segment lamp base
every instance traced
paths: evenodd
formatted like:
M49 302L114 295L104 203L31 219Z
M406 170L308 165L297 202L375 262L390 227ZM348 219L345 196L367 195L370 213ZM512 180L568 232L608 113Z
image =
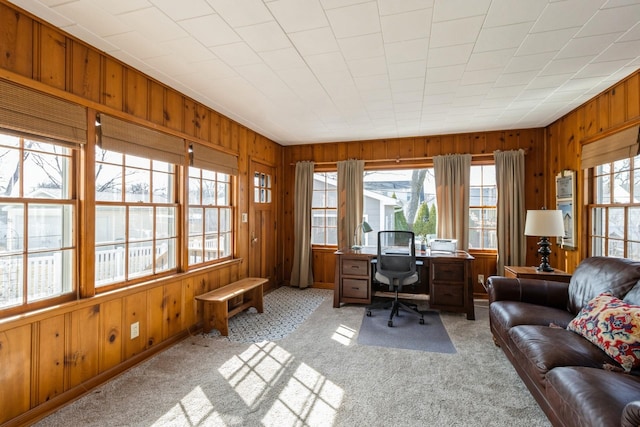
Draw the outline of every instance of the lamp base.
M547 237L541 237L540 241L538 242L539 248L538 252L541 256L541 262L537 270L543 272L551 272L555 270L550 266L548 260L548 256L551 254L551 250L549 249L550 243Z
M354 245L350 248L354 250L358 250L362 249L362 246L358 245Z

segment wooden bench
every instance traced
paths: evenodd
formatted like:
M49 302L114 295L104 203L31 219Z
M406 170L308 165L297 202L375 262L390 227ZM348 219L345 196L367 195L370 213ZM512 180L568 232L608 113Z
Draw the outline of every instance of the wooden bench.
M258 313L263 313L263 285L268 282L268 279L251 277L242 279L206 293L195 297L196 300L203 302L204 310L204 322L203 331L207 333L214 329L218 329L223 336L228 336L228 319L238 313L250 307L255 307Z

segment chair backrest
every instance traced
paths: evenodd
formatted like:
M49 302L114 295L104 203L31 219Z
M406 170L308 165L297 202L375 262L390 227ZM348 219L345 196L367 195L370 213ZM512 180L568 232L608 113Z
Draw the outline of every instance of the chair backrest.
M378 231L378 238L377 265L377 272L387 277L400 280L411 276L416 273L415 236L413 232L407 231L391 231Z

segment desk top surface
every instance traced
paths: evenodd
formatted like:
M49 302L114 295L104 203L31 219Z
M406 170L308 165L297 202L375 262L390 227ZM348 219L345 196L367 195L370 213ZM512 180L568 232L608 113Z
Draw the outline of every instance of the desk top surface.
M428 250L426 251L416 251L416 258L421 259L440 258L466 259L471 260L475 258L465 251L457 251L453 253L432 251ZM336 255L346 255L355 257L372 258L377 256L377 248L373 247L364 247L360 249L343 249L335 252Z

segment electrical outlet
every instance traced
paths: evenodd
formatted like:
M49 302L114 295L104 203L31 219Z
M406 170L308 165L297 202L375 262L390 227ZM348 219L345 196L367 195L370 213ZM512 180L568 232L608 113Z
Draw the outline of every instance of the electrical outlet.
M484 284L484 275L480 274L478 276L478 283L480 284Z
M133 339L137 338L139 335L139 322L135 322L131 324L130 329L130 338Z

